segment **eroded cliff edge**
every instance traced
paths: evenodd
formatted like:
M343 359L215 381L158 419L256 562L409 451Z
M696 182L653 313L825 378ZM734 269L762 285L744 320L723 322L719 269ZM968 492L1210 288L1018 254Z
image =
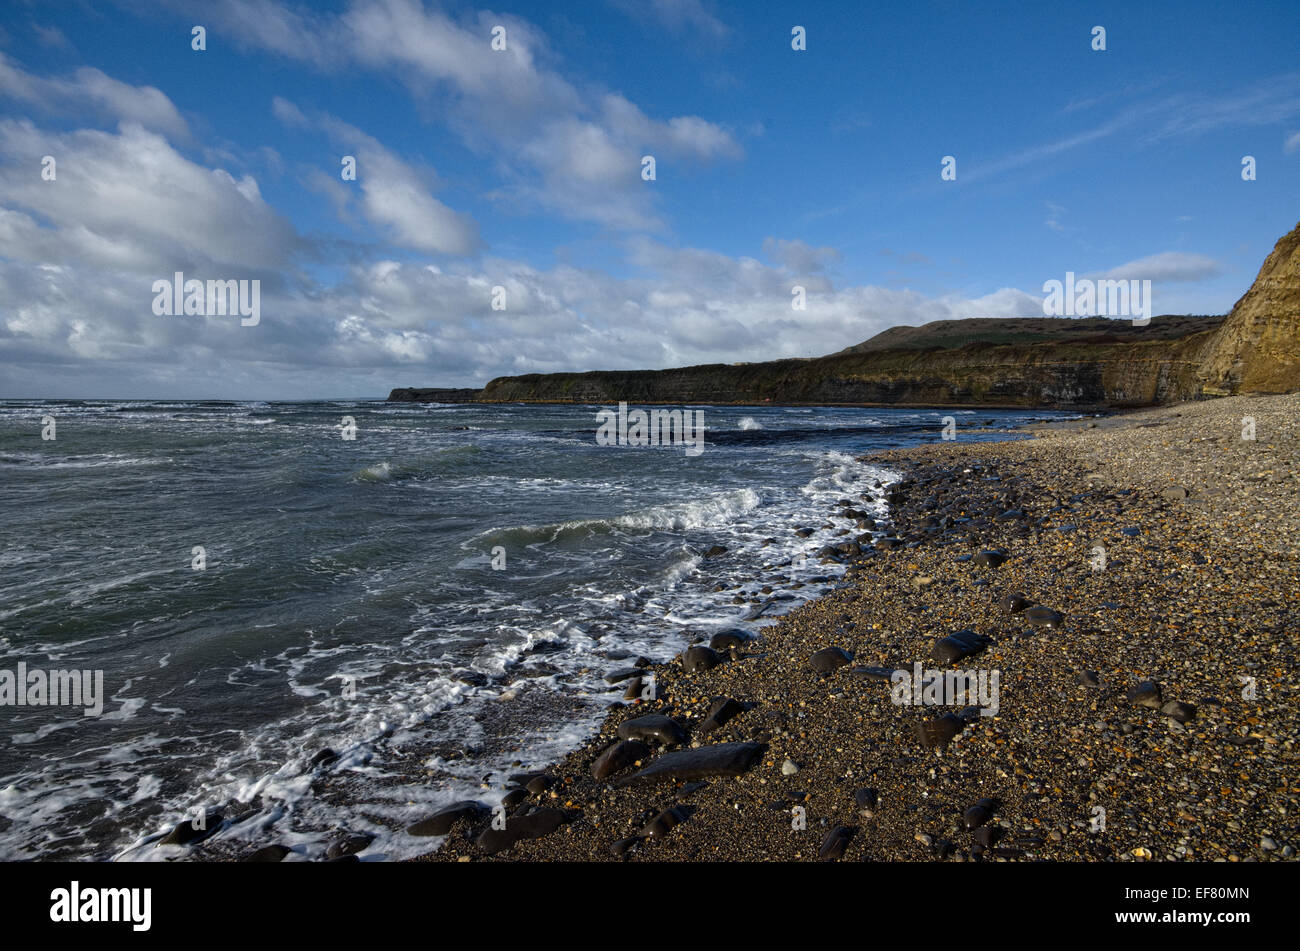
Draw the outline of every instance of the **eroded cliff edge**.
M892 328L861 344L825 357L730 365L718 364L659 370L527 374L494 379L482 389L394 389L390 401L635 403L854 403L942 406L1051 406L1082 409L1126 408L1240 393L1282 393L1300 389L1300 225L1278 240L1253 284L1226 317L1156 316L1147 327L1135 327L1130 320L1056 318L974 319Z

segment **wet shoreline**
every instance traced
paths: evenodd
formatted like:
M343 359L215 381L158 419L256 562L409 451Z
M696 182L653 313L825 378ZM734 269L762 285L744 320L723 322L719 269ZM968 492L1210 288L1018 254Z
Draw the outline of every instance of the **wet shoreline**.
M507 812L467 806L432 823L450 833L426 860L957 860L1255 860L1294 857L1300 788L1295 785L1296 697L1286 677L1297 652L1296 453L1300 398L1236 398L1041 428L1030 441L987 443L954 442L874 454L868 460L905 473L890 490L892 538L837 557L852 563L840 585L743 641L702 642L667 663L649 664L656 690L611 709L599 734L542 774L485 777L485 786L506 792ZM892 673L922 666L1000 673L999 709L899 703ZM855 532L859 519L810 514ZM1244 417L1252 417L1257 439L1242 439ZM862 500L846 499L836 508L852 512Z

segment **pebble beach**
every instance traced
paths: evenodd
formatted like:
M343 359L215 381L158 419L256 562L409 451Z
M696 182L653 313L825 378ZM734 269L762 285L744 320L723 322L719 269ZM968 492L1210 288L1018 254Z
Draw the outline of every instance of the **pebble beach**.
M465 801L424 820L436 850L416 861L1287 861L1300 843L1297 697L1294 682L1300 614L1296 505L1300 395L1231 398L1031 428L1021 439L987 443L953 441L872 455L902 478L881 488L889 502L889 519L874 521L851 498L809 516L809 525L842 525L845 542L819 555L849 567L836 589L765 626L717 632L672 658L633 658L611 670L610 680L630 685L591 740L552 767L484 779L485 801ZM959 670L983 676L983 693L907 692L905 673ZM783 565L762 566L763 578L779 593Z

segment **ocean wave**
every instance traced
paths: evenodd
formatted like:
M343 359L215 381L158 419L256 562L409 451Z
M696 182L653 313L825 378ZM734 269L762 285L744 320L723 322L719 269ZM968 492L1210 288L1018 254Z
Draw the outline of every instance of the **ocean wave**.
M525 525L493 529L478 536L467 544L474 545L515 543L524 545L559 541L571 538L624 531L645 532L660 530L674 531L704 529L727 526L739 516L758 508L763 503L760 494L749 487L714 494L704 499L656 505L642 510L615 516L570 520L558 523Z

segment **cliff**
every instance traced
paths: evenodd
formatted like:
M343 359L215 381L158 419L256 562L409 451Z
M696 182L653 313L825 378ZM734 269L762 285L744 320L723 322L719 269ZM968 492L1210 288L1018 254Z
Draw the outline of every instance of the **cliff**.
M1229 395L1239 393L1279 393L1300 389L1300 224L1280 239L1262 266L1253 285L1238 302L1218 330L1210 337L1199 356L1201 366L1196 379L1197 389L1207 395Z
M1226 317L1161 316L1142 328L1125 319L1073 318L966 319L892 328L867 341L826 357L731 365L706 365L660 370L571 372L498 377L481 389L398 389L389 394L392 401L635 403L860 403L932 406L1048 406L1079 409L1123 408L1247 392L1277 393L1300 389L1300 225L1277 242L1252 286Z

